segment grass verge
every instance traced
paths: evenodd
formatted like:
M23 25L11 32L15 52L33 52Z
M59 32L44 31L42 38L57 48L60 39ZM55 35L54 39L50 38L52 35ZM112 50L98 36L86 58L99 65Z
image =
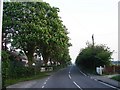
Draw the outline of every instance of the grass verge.
M112 79L120 82L120 75L116 76L115 76L110 79Z
M53 73L57 71L63 67L56 67L53 71L49 71L41 72L35 75L32 75L28 77L16 78L15 79L13 78L4 80L6 81L4 82L6 87L10 85L15 84L19 82L27 81L32 80L40 79L51 75L51 73Z
M5 82L5 86L7 86L20 82L32 80L39 79L49 76L49 73L51 72L40 72L39 74L27 77L18 78L14 79L7 79Z
M98 75L96 71L95 70L82 67L78 66L79 69L83 72L87 74L96 75Z

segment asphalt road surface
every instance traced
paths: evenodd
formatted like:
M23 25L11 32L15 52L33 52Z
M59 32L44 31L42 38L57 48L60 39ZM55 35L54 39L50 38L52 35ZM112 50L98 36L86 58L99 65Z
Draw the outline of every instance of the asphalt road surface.
M67 66L69 67L60 70L50 76L43 79L37 80L28 81L19 83L14 85L9 86L8 88L67 88L65 89L70 88L68 89L73 88L81 90L85 90L89 89L93 90L93 89L97 90L95 89L104 90L102 89L109 90L117 90L117 89L111 86L104 83L100 82L96 80L94 80L87 76L82 72L75 66L71 65L73 66Z

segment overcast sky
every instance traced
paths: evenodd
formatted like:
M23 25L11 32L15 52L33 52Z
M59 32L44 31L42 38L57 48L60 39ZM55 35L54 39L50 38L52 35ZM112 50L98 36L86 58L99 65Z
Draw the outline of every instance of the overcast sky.
M110 47L111 51L115 50L112 57L115 59L113 60L118 60L118 1L120 0L42 0L47 2L52 6L58 7L60 10L59 16L62 17L63 22L66 27L67 27L70 34L69 35L70 39L71 38L70 42L72 43L72 47L70 47L70 55L72 59L72 62L74 62L80 50L80 49L85 47L87 41L92 42L92 34L94 34L95 42L97 44L104 44L109 47Z

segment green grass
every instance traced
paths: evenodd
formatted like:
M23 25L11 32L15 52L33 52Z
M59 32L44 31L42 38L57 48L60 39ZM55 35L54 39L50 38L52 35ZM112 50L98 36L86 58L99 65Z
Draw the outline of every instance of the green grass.
M27 77L20 78L12 79L7 79L5 82L5 86L7 86L20 82L32 80L39 79L49 76L49 73L51 72L43 72L39 73L39 74Z
M120 75L116 76L115 76L110 79L112 79L116 80L120 82Z
M86 72L90 74L97 75L98 75L96 71L94 70L89 69L85 69Z
M4 82L6 87L10 85L15 84L19 82L27 81L32 80L40 79L51 75L49 74L57 71L63 67L58 67L56 68L52 71L49 71L41 72L38 74L29 76L29 77L16 78L6 79L5 82Z
M90 69L83 67L79 67L81 71L87 74L98 75L96 71L94 69Z
M27 77L17 78L6 79L5 82L5 86L7 86L20 82L32 80L40 79L51 75L49 74L57 71L60 69L61 69L61 67L57 67L57 68L54 69L56 70L50 71L41 72L38 74Z

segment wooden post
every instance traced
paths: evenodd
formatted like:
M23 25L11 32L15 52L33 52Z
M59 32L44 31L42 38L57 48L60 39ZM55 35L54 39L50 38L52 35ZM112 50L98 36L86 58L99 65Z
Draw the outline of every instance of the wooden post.
M92 40L93 46L94 48L94 33L92 36Z
M1 48L2 36L2 20L3 8L3 0L0 0L0 90L2 89L2 73L1 60Z

